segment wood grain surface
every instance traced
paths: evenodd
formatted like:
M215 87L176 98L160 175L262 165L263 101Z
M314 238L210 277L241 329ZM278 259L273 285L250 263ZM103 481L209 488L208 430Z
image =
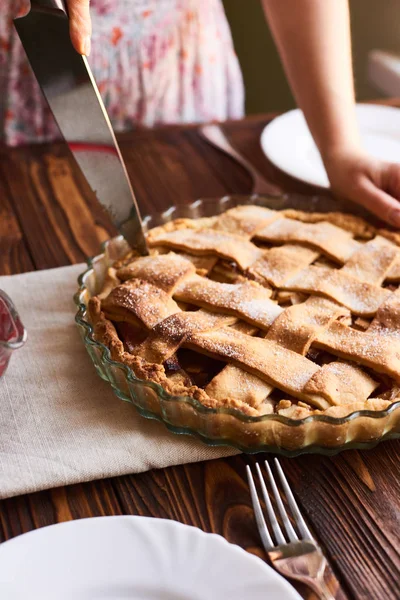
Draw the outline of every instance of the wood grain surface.
M337 599L368 600L399 600L400 564L400 442L384 442L370 451L348 451L331 458L314 455L306 455L293 459L280 460L303 511L333 569L327 575L327 583ZM255 457L241 456L76 485L0 501L0 542L39 527L67 520L103 515L134 514L174 519L216 533L264 558L254 520L245 474L245 465L271 456L261 455ZM0 274L10 274L71 264L97 253L101 242L114 233L114 228L100 207L64 144L52 144L0 150ZM221 196L230 193L250 193L251 179L242 168L201 139L195 127L165 127L153 131L139 130L120 136L121 147L143 215L166 208L172 204L189 202L201 197ZM309 187L290 179L277 171L263 156L259 146L259 135L270 117L262 116L224 125L233 144L255 164L260 171L289 190L311 191ZM306 590L298 588L306 599L314 598Z

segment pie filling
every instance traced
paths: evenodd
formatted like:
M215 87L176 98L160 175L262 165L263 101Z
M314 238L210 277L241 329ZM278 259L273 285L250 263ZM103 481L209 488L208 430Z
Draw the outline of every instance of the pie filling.
M130 366L138 378L155 381L171 394L193 396L207 407L233 407L253 416L274 413L300 419L319 412L338 417L360 409L383 410L400 395L400 251L395 233L378 231L358 217L337 213L322 214L272 210L256 206L238 206L218 216L194 220L180 219L151 230L147 236L151 256L141 257L130 254L110 268L101 292L89 301L89 313L97 338L109 347L113 358Z

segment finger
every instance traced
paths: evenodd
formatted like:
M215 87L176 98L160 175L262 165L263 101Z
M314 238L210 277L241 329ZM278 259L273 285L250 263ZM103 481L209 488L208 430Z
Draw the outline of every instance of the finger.
M400 229L400 204L398 200L379 188L370 180L365 177L357 190L356 194L353 195L352 199L363 206L368 210L373 213L381 219Z
M89 0L68 0L68 10L70 21L70 35L74 47L80 54L89 56L91 44L90 42L91 34L91 23L89 7Z
M384 175L384 179L383 186L384 190L395 198L400 200L400 164L395 163L388 164Z

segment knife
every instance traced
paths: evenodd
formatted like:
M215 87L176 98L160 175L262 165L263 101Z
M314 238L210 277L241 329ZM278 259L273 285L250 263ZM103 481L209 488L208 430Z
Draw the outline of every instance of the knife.
M113 222L131 246L143 254L148 254L146 242L141 223L140 213L121 153L105 108L86 57L79 55L73 47L69 33L69 22L64 0L31 0L31 10L26 16L15 19L14 23L33 70L61 131L83 173L100 202L109 214ZM105 152L93 152L90 146L105 149Z

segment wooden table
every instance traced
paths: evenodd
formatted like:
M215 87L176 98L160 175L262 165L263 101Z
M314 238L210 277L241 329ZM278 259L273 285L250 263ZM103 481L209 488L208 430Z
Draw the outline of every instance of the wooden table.
M337 598L380 600L400 599L400 479L399 474L400 442L384 442L373 450L344 452L332 458L315 455L304 455L295 459L282 459L282 463L301 506L328 558L337 579L330 577L330 585ZM62 521L101 515L136 514L175 519L217 533L250 551L263 555L252 512L245 475L245 464L254 462L255 458L239 456L232 458L169 468L161 470L59 488L0 501L0 542L39 527ZM98 252L100 242L115 232L62 143L1 150L0 162L0 274L9 274L61 266L80 261ZM243 169L201 140L195 127L168 127L152 131L138 131L120 136L121 146L143 214L202 197L220 196L233 192L248 193L251 189L251 180ZM309 191L307 186L295 182L277 172L262 155L258 141L261 130L271 117L263 116L227 124L226 131L234 144L264 173L292 190Z

